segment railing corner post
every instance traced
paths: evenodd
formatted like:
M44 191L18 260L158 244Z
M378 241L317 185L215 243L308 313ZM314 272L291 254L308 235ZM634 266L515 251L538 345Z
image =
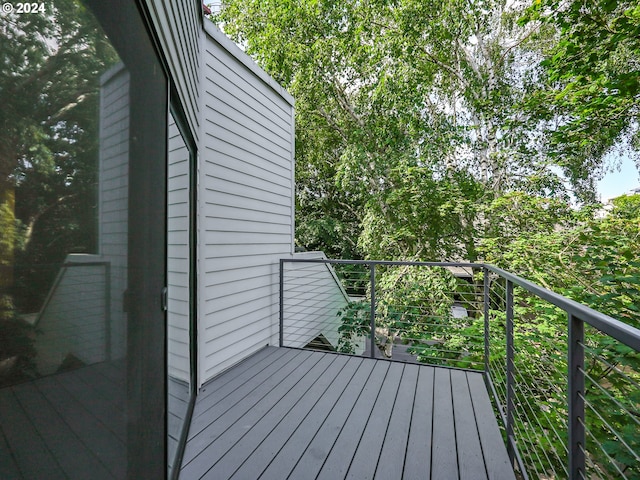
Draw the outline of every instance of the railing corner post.
M375 263L369 263L370 269L370 287L371 293L370 316L370 357L375 359L375 350L376 346L375 337L375 330L376 324L375 320L376 310L375 278Z
M515 465L515 451L514 446L515 442L514 435L514 424L513 426L515 404L514 399L515 394L514 383L515 376L514 371L514 329L513 320L514 316L513 307L513 283L507 279L506 288L506 384L506 416L507 450L512 466Z
M283 347L284 345L284 290L283 292L284 284L284 263L285 259L281 258L279 264L280 268L279 269L279 346Z
M484 367L486 375L490 375L490 321L489 323L490 297L489 272L487 268L483 266L483 301L484 323Z
M568 434L569 466L569 479L580 479L586 475L585 468L585 429L584 425L585 411L584 392L585 388L584 367L584 322L571 314L568 314L568 413L569 417L568 422L569 430Z

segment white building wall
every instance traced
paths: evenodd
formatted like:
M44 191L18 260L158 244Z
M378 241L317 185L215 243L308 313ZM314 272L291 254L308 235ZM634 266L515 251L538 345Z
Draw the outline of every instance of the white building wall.
M198 386L263 346L277 343L278 334L278 276L279 258L292 254L294 227L294 196L293 189L294 127L293 98L201 14L201 2L188 0L145 0L159 44L196 145L197 206L196 210L197 264L197 356ZM184 242L179 232L169 233L169 296L176 295L176 311L169 315L169 328L173 328L187 307L186 292L179 284L178 276L188 281L175 249ZM181 341L169 343L170 355L186 358L181 354L185 345ZM170 191L169 214L177 215L178 204L172 204ZM175 333L187 340L187 332L180 327Z
M294 210L293 187L293 99L261 70L211 23L205 23L206 40L203 47L202 74L202 135L200 147L199 197L198 204L199 238L199 376L200 384L265 345L277 342L279 282L278 278L279 258L291 255L293 247Z
M202 11L202 3L198 0L146 0L149 13L172 78L175 83L178 96L184 108L191 132L197 141L199 133L200 115L199 83L202 57L200 50L203 18Z
M330 264L314 263L285 262L283 275L284 291L283 299L284 337L284 345L290 347L303 348L321 333L334 347L338 347L340 321L339 312L349 304L349 298L334 270ZM300 259L326 259L325 255L321 252L294 253L293 258Z
M190 155L173 117L169 113L168 138L168 162L167 237L167 276L168 298L167 323L168 373L171 377L190 382L190 351L189 347L190 337L190 294L189 289L190 267L190 213L189 209L190 189Z

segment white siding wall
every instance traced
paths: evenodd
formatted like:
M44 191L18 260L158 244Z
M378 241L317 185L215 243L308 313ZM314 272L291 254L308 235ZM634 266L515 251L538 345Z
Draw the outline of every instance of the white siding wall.
M168 172L168 187L167 256L168 304L167 318L168 326L168 374L189 383L190 377L189 325L190 315L189 274L190 270L189 257L189 234L190 230L189 219L189 152L175 122L173 116L169 113Z
M284 346L302 348L321 333L334 347L338 346L340 320L338 314L339 310L348 305L349 299L331 265L316 263L299 263L285 263L284 274L284 296L283 301L284 311ZM294 255L293 258L303 259L326 258L322 252L309 252Z
M146 0L153 25L158 37L162 51L166 60L180 100L185 110L188 122L195 139L198 140L200 112L199 86L201 54L200 47L202 32L202 4L200 0Z
M293 99L208 21L204 27L207 34L203 48L202 97L202 136L200 146L199 199L199 330L199 376L200 384L259 348L277 340L278 308L278 258L291 255L293 245Z

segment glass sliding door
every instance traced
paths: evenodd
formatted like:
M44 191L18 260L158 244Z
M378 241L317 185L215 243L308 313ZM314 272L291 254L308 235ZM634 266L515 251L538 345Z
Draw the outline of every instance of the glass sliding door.
M0 478L160 478L164 474L163 377L164 315L158 299L165 281L165 225L152 220L165 214L165 192L156 185L164 185L166 153L166 124L157 120L167 108L167 84L134 1L114 0L106 10L101 2L59 1L46 2L43 9L30 14L4 12L0 26L0 306Z
M193 209L194 205L193 158L193 149L183 135L183 123L177 121L173 108L169 115L168 135L167 216L167 273L168 297L167 314L167 461L169 478L177 478L188 424L193 392L194 374L193 339L195 278L194 233L194 220Z

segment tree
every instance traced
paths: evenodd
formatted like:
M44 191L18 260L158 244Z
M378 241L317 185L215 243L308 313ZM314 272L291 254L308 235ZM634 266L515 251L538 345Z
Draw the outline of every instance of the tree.
M640 168L640 131L638 122L640 113L640 8L635 1L589 0L573 0L561 3L543 0L534 2L520 23L545 25L555 31L555 42L541 50L545 59L541 62L543 86L528 102L529 108L540 118L549 122L547 142L549 152L564 169L566 175L577 188L578 198L593 199L593 181L607 166L603 164L603 157L617 146L626 146L622 153L633 156Z
M350 257L383 255L389 258L477 258L477 241L488 222L480 206L513 189L544 196L561 196L566 192L546 156L536 148L540 133L530 128L529 114L520 107L535 77L522 74L536 59L529 41L540 36L538 25L522 27L515 22L523 11L508 2L416 1L319 2L241 1L229 0L214 19L296 97L298 217L297 240L305 245ZM376 248L393 243L396 247Z

